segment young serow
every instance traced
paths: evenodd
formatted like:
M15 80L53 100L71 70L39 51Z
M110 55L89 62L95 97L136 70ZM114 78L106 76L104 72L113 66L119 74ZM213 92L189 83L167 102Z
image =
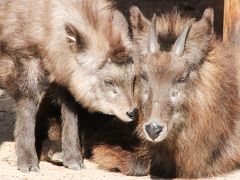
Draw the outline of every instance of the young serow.
M123 150L119 147L111 147L104 145L96 147L94 151L94 160L104 168L111 170L118 169L123 173L129 175L144 175L149 173L166 178L172 178L176 177L187 178L207 177L226 173L239 167L240 157L240 124L239 120L240 106L239 90L240 82L239 76L240 68L239 61L235 56L231 45L222 43L216 39L213 29L213 9L206 9L199 21L187 18L183 18L177 13L172 13L153 18L151 23L145 18L138 8L134 7L131 10L131 21L133 30L135 47L135 62L138 61L137 76L134 91L139 112L136 130L137 135L142 139L142 143L132 152Z
M61 114L63 123L62 134L63 163L66 167L79 170L84 166L82 157L77 125L78 121L74 106L70 101L75 101L82 105L90 111L97 111L116 116L120 119L127 122L131 121L135 118L136 110L132 98L133 66L133 62L129 55L132 46L128 36L128 26L126 21L122 14L113 8L112 3L104 0L73 0L69 1L65 0L60 1L48 0L39 1L35 0L23 1L25 0L13 1L8 0L0 2L0 81L3 86L16 102L16 124L15 133L17 160L17 164L20 170L24 172L39 170L38 161L35 146L35 125L36 113L42 97L50 84L56 84L59 90L57 90L59 99L61 103Z

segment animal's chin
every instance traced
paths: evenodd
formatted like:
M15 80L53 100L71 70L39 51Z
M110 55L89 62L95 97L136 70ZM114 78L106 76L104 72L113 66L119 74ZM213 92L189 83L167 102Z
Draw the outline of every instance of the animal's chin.
M121 117L117 116L118 118L119 119L124 122L132 122L134 120L128 117Z
M124 122L129 122L134 121L132 119L127 116L127 115L116 112L113 111L115 110L111 110L107 112L102 111L103 113L109 115L117 117L118 119Z
M130 118L126 115L118 114L117 114L118 113L114 114L118 119L124 122L130 122L134 120Z

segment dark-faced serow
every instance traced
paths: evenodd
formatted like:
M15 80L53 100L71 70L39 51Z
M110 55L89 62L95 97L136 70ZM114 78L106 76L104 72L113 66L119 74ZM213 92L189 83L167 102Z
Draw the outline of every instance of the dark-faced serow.
M126 20L120 12L114 9L112 3L104 0L97 1L93 0L87 0L59 1L47 0L39 1L33 0L27 1L22 0L18 1L1 1L0 6L0 79L1 83L8 92L16 101L16 124L15 133L17 160L17 164L20 170L25 172L38 170L38 160L35 148L35 119L39 104L43 95L50 84L56 84L69 92L76 102L78 102L90 111L98 111L108 114L117 116L121 120L128 122L133 120L136 112L132 98L133 66L133 62L129 55L132 46L128 36L128 26ZM83 164L78 133L77 118L75 110L75 106L70 103L68 95L61 91L59 97L61 104L61 114L63 122L62 145L64 155L63 164L72 169L81 169Z
M201 19L197 21L193 19L180 17L179 13L173 13L153 18L151 24L143 15L138 8L134 7L131 10L131 19L134 37L134 45L136 49L135 60L140 65L136 70L137 75L134 88L135 98L139 109L138 124L136 130L137 135L142 139L142 143L132 152L126 151L118 147L99 146L94 151L94 160L104 168L111 170L115 168L128 175L142 175L150 173L164 178L181 177L186 178L207 177L222 174L233 170L239 166L240 159L239 124L240 101L239 96L239 63L229 45L219 42L215 37L213 29L213 9L206 9Z

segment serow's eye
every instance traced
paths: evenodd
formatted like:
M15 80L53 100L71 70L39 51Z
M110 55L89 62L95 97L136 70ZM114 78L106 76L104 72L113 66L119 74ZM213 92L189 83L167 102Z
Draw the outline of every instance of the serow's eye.
M187 78L185 77L181 77L181 78L177 80L177 83L182 83L186 82Z
M177 80L177 83L185 83L187 80L189 76L191 71L190 70L190 69L184 73L182 77Z
M109 80L104 80L104 84L108 87L113 87L114 85L113 81Z

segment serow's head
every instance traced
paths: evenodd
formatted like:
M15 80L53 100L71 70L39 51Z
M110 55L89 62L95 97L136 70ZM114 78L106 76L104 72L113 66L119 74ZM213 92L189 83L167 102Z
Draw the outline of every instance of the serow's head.
M135 119L137 114L137 111L133 101L133 96L132 92L133 88L134 70L134 63L131 57L131 52L132 44L128 35L128 25L125 19L121 13L117 11L113 11L108 17L103 16L102 23L94 23L97 25L88 29L88 31L82 31L81 28L77 28L71 24L67 24L65 27L67 35L67 40L71 50L74 52L74 57L77 63L77 67L75 67L72 73L70 85L70 90L76 100L91 111L98 111L110 115L114 115L123 121L129 122Z
M171 14L158 17L154 15L151 22L145 18L138 8L134 7L130 9L131 15L131 20L134 37L135 55L134 59L135 63L139 64L136 70L136 79L134 89L134 97L139 108L139 118L137 132L141 138L145 139L152 142L158 142L162 141L184 126L183 125L189 110L187 106L189 99L189 94L193 93L195 84L199 79L199 72L202 64L205 58L211 50L211 42L214 38L212 27L213 27L213 12L210 8L205 11L202 18L198 21L186 18L182 18L176 13Z

